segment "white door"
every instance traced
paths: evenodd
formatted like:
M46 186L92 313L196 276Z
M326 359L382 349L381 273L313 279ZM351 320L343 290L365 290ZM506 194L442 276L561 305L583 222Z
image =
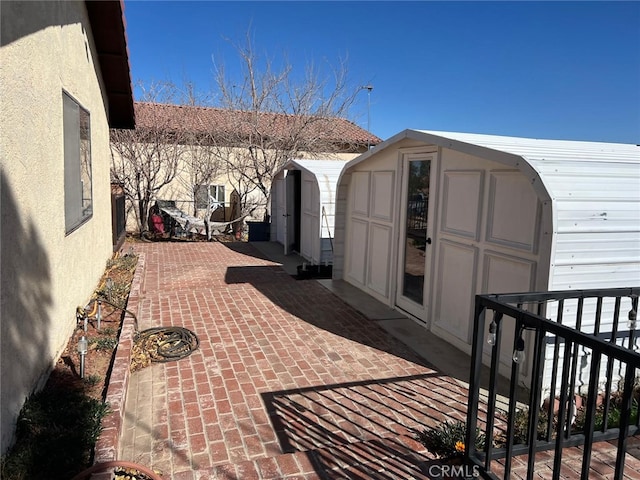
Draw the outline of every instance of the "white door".
M422 321L428 322L429 285L433 247L432 237L434 230L433 220L434 214L435 192L436 154L407 154L403 155L402 176L402 195L400 205L399 247L398 248L396 306Z

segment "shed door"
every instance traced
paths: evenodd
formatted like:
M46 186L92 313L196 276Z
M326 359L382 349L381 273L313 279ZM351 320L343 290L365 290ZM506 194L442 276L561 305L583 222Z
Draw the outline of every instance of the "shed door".
M432 253L433 213L434 209L435 195L430 196L430 192L435 192L435 166L436 154L406 154L403 158L403 183L399 234L398 265L398 276L396 298L396 305L420 320L427 321L429 283L430 277Z

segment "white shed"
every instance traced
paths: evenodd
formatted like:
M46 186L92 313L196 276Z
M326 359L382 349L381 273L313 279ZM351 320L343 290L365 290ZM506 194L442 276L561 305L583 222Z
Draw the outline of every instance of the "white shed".
M640 282L640 147L634 145L533 139L431 131L405 130L346 164L338 184L333 278L343 279L391 307L404 311L431 331L466 352L470 352L475 294L637 286Z
M271 204L272 220L270 234L272 240L283 244L285 255L294 251L314 265L333 264L333 247L336 187L341 171L347 162L340 160L309 160L295 159L289 161L276 174L271 189Z

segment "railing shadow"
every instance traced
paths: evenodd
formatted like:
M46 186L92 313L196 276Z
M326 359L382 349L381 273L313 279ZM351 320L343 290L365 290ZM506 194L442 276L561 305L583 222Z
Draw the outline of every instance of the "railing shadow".
M416 433L443 420L460 420L464 419L466 397L450 379L435 372L426 374L322 385L263 393L261 395L281 447L284 453L307 452L322 478L379 479L428 478L427 473L433 462L433 457L413 439Z

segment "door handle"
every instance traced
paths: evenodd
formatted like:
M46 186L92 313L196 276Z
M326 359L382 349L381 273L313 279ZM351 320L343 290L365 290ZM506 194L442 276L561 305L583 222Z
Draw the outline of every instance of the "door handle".
M431 238L429 236L426 240L426 243L430 245L432 242Z

